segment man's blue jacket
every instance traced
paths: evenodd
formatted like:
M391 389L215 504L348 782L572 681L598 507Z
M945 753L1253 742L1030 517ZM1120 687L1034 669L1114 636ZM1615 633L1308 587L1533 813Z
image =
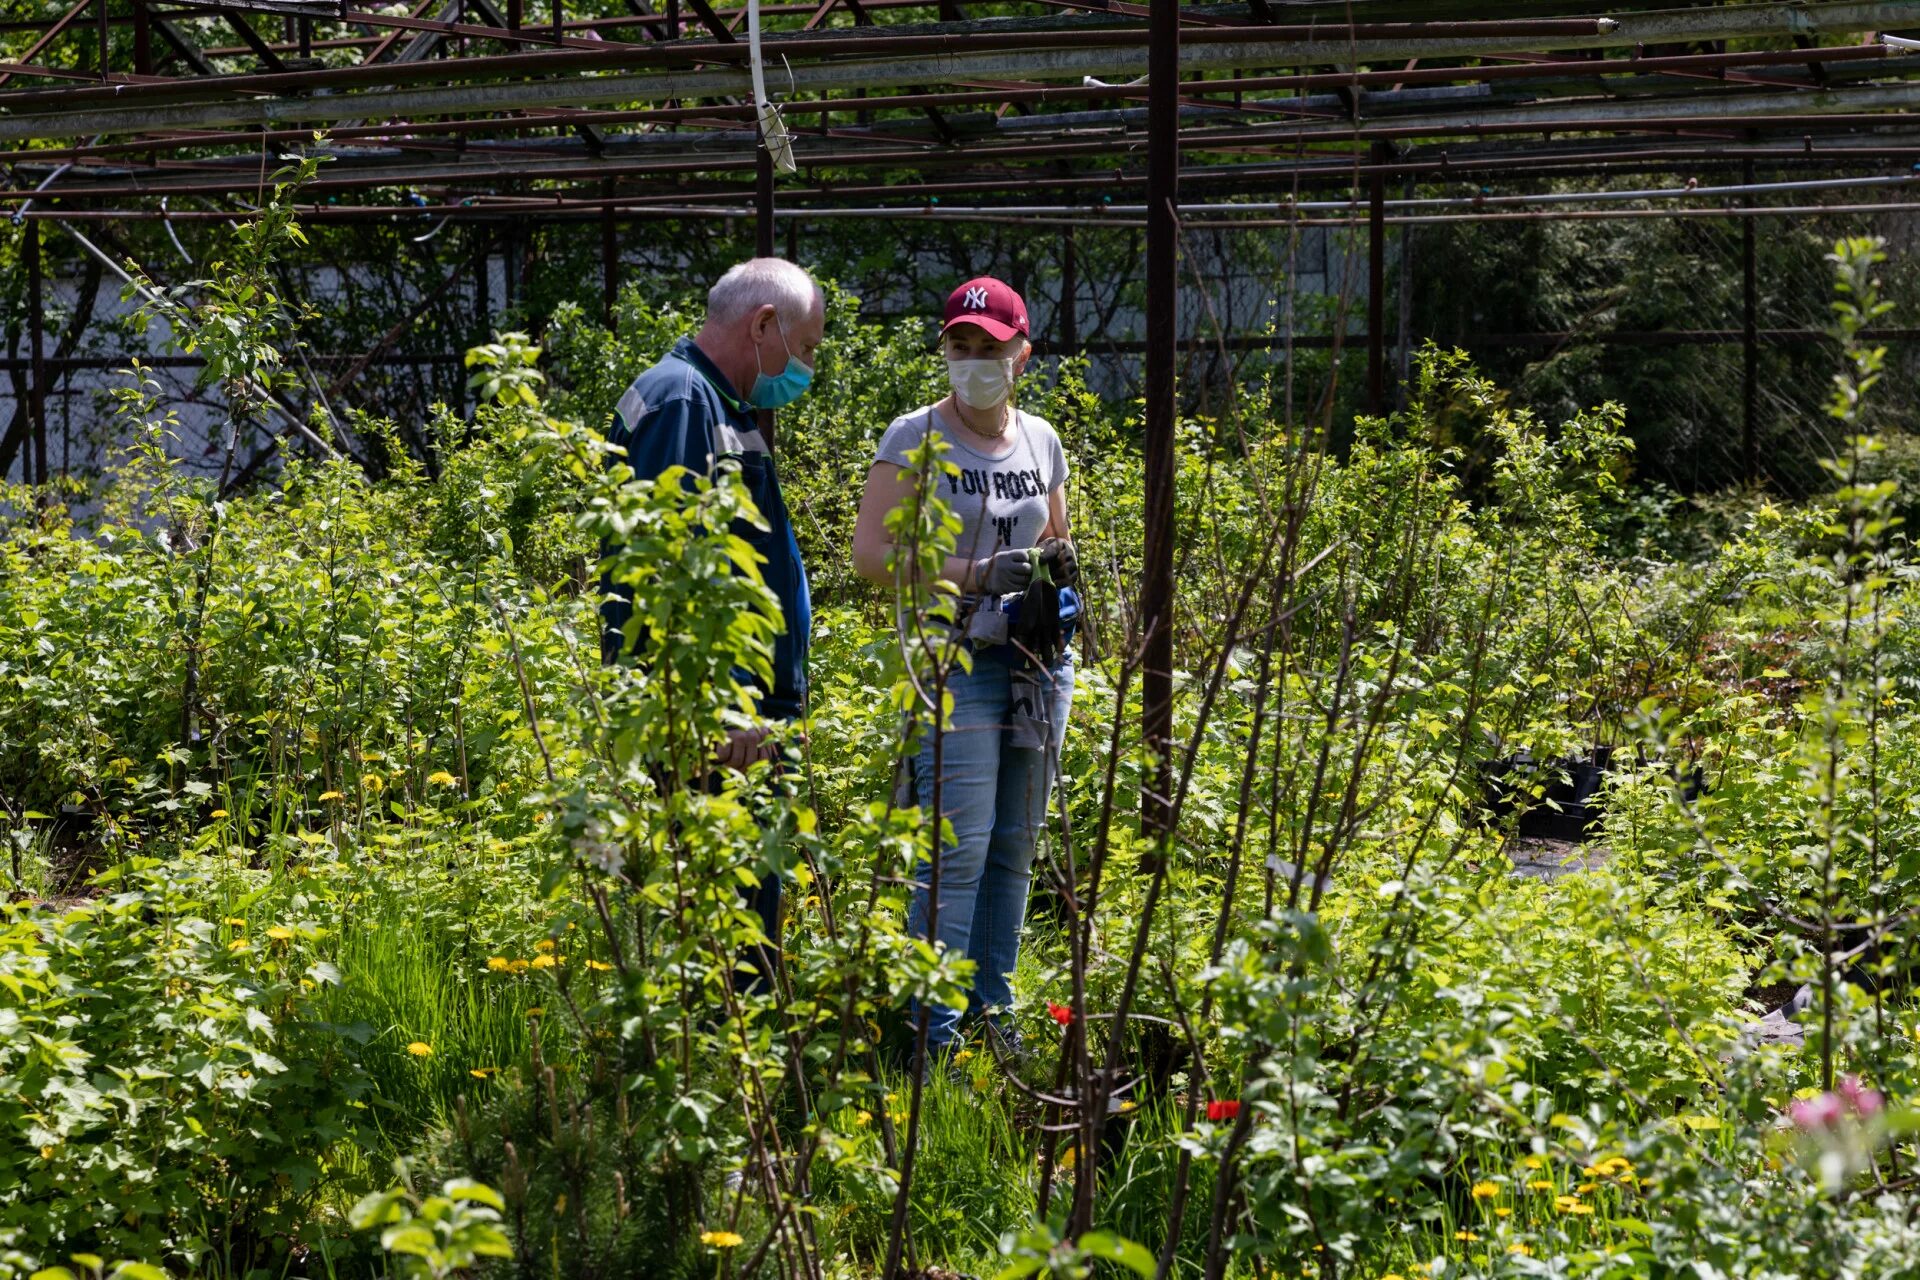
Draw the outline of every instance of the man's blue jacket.
M736 460L751 497L770 526L765 531L740 523L732 531L748 541L765 561L762 571L766 584L780 600L786 631L774 639L772 688L761 688L760 712L771 719L798 719L805 707L811 608L808 580L771 456L753 410L690 338L682 338L659 363L640 374L623 395L615 411L610 439L625 448L636 477L652 478L675 464L704 476L723 458ZM605 582L603 652L610 659L621 651L621 630L631 613L631 592Z

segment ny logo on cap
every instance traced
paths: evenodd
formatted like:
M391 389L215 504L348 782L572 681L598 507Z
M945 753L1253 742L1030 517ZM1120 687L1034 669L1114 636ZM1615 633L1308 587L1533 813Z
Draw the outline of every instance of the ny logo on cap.
M987 305L987 290L985 286L969 287L965 292L962 305L970 309L985 309Z

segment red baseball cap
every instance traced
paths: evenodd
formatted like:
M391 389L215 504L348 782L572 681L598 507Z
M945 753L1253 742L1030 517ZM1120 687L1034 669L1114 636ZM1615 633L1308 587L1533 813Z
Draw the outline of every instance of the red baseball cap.
M1002 281L989 277L979 277L962 284L952 292L946 303L942 333L958 324L969 323L977 326L999 342L1028 334L1028 318L1026 306L1018 293Z

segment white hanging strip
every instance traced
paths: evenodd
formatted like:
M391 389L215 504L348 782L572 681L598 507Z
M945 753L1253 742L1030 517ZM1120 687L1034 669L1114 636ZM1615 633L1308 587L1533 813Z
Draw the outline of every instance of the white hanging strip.
M783 173L797 172L797 165L793 157L791 138L777 109L767 95L761 45L760 0L748 0L748 23L752 85L757 116L763 143L770 150L776 170Z

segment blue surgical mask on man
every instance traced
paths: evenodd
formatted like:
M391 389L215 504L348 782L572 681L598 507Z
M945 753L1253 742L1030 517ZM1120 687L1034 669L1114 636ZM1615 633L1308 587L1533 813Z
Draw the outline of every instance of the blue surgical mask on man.
M757 370L754 382L747 395L748 402L757 408L778 409L796 400L807 391L813 376L813 370L792 354L788 337L776 310L774 318L782 338L783 346L788 352L786 365L781 373L771 376Z

